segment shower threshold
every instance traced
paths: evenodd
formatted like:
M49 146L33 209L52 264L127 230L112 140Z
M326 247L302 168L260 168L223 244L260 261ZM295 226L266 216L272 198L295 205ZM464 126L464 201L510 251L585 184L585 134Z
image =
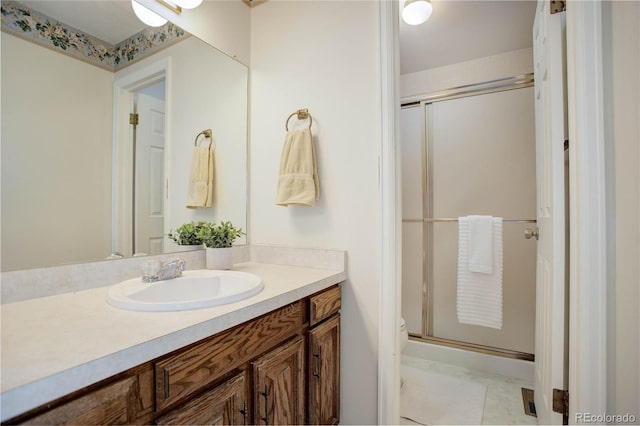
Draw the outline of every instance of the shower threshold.
M411 340L428 343L481 353L491 355L499 356L507 358L529 361L534 361L535 358L533 354L488 346L465 342L429 336L422 336L414 333L410 333L409 336Z

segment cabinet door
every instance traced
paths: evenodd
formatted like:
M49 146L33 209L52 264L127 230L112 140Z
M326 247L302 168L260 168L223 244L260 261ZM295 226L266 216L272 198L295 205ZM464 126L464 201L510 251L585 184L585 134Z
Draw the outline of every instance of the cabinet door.
M308 424L337 424L339 420L340 396L340 316L336 315L308 332L309 352L308 368L309 372L309 381L308 386L309 392L308 409Z
M254 388L254 423L267 425L282 424L304 424L304 337L297 337L283 345L273 350L252 363L252 369Z
M158 419L156 423L160 425L244 425L251 423L248 417L245 373L242 372L231 379L195 398Z

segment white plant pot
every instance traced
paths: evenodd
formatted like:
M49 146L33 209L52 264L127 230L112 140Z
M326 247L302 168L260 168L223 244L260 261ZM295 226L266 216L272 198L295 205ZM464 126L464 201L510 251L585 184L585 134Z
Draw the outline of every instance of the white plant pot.
M232 251L232 247L224 248L214 248L206 247L206 265L207 269L220 269L222 270L229 269L233 266Z
M182 252L183 251L190 251L204 248L204 246L203 244L199 244L197 245L176 245L176 251Z

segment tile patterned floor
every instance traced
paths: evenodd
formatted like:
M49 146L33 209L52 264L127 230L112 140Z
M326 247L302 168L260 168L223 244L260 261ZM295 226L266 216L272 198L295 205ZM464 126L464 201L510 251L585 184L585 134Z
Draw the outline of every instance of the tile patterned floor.
M524 413L521 391L521 387L532 388L533 384L526 381L483 372L470 370L465 368L402 355L402 364L412 367L431 371L483 384L487 387L482 425L537 425L537 418ZM407 419L401 419L401 424L406 425L417 424Z

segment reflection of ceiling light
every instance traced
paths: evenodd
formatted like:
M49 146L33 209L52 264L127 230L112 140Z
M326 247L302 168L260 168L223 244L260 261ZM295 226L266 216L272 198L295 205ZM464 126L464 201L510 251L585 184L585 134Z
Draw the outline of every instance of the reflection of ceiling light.
M432 6L430 0L404 0L404 7L402 11L402 17L405 22L410 25L419 25L427 21L431 15L432 11Z
M194 8L198 6L202 3L203 0L173 0L176 4L184 9L190 9Z
M131 0L133 10L136 15L141 21L147 25L154 27L158 27L163 25L167 23L167 19L164 18L142 5L135 0Z

